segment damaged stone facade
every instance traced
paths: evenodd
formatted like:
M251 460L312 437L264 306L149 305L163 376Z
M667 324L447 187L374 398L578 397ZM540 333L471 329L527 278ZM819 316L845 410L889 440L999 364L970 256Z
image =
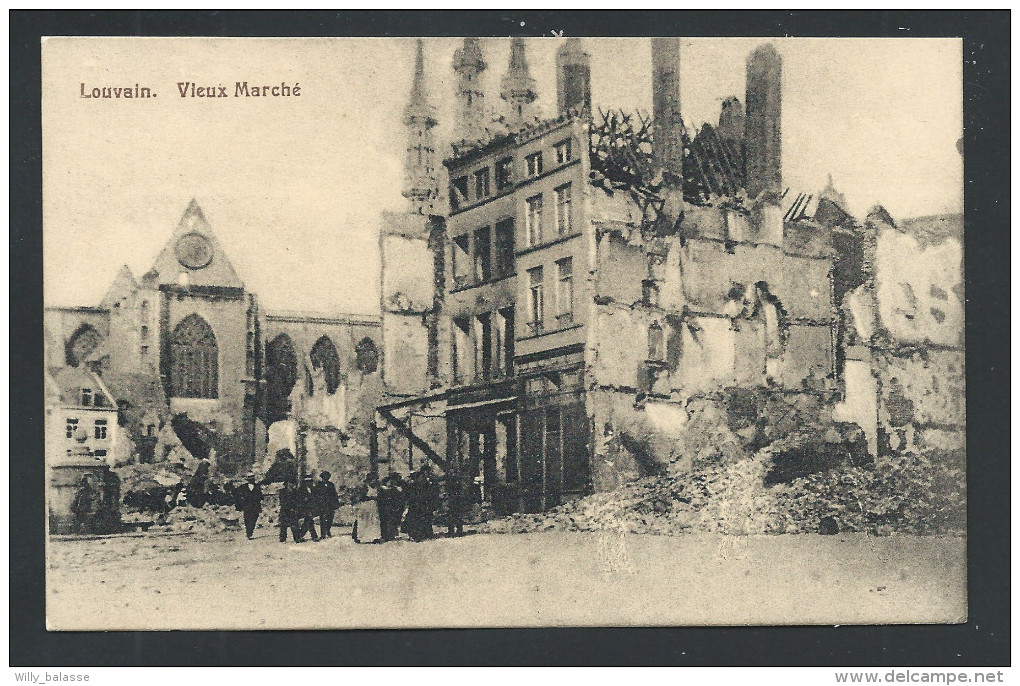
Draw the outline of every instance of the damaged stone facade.
M368 471L372 412L381 395L379 364L381 342L379 318L348 315L323 316L306 313L266 313L239 279L200 208L193 200L151 269L139 280L123 267L99 307L47 308L44 314L47 365L52 374L64 368L84 367L98 374L117 402L118 420L131 444L122 460L143 462L210 457L219 473L229 475L266 467L273 423L290 421L312 438L305 443L284 445L301 457L305 468L330 467L343 474L350 462L359 476ZM316 457L335 443L332 461Z
M964 296L962 249L963 218L957 215L924 217L896 223L881 207L874 208L858 232L862 256L859 283L843 300L841 332L845 357L845 392L843 402L836 408L837 417L857 423L864 429L873 453L919 452L962 461L965 453L965 405ZM842 256L853 254L844 249Z
M401 222L383 220L383 317L387 403L379 408L379 466L407 472L415 455L432 461L474 499L499 511L538 511L590 492L607 490L645 474L689 469L696 460L725 459L810 426L829 426L839 391L835 349L838 324L833 289L832 222L819 223L801 212L785 223L779 184L781 61L773 48L754 51L748 62L747 114L736 97L725 100L718 130L706 124L695 138L688 135L679 113L678 42L671 38L652 41L656 119L590 111L589 68L582 42L571 41L558 75L561 115L457 152L444 162L449 178L449 209L444 217L418 218L416 232L389 228Z

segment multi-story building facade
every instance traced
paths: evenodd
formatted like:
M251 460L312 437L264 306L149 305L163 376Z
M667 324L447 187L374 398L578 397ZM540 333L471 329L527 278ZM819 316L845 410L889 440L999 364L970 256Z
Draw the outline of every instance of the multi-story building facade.
M443 162L449 177L449 208L441 212L436 202L385 219L382 239L384 376L389 401L378 409L389 430L376 455L389 470L412 467L415 450L470 487L473 497L505 511L544 509L591 490L606 490L644 474L689 467L720 430L751 446L776 438L804 422L828 422L837 387L834 347L836 326L831 287L832 253L828 228L783 207L781 176L781 59L770 45L748 57L747 113L735 97L725 100L718 129L706 124L692 139L680 118L679 41L653 39L653 119L590 111L590 63L581 40L569 39L557 54L558 117L544 121L515 118L511 130L475 143L478 127L454 144L454 155ZM467 41L455 62L460 77L474 83L485 64L476 41ZM505 82L529 83L522 44L517 42ZM461 108L476 108L479 98L462 98ZM478 112L461 115L461 121L478 123ZM505 96L516 115L523 107Z
M46 374L46 415L45 422L47 463L51 465L86 456L111 465L115 463L119 453L124 453L127 448L122 435L122 428L118 423L118 413L116 401L99 376L85 368L66 367Z
M588 422L584 407L583 360L591 302L590 225L584 206L588 175L585 118L569 114L448 160L451 210L447 222L450 287L445 299L445 319L450 325L449 382L445 405L448 430L447 457L468 476L479 480L480 496L492 497L511 509L539 509L555 504L565 494L580 494L589 488Z

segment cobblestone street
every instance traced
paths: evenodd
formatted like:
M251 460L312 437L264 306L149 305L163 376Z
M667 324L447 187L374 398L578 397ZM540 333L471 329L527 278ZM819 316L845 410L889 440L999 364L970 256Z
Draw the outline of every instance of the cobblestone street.
M240 534L153 535L85 540L51 540L47 583L49 628L60 630L145 629L278 629L456 626L743 624L748 623L909 623L922 620L963 621L966 615L966 539L898 536L876 538L862 535L746 537L695 535L678 537L556 532L522 535L474 535L415 544L403 540L383 545L355 545L347 535L317 543L279 544L275 530L262 528L250 542Z

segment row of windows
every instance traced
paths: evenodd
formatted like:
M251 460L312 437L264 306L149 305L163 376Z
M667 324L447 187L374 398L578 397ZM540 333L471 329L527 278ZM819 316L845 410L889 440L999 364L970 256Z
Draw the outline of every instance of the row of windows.
M508 307L496 311L479 314L472 317L458 317L453 319L452 355L451 359L454 383L469 383L473 381L484 381L513 375L514 337L514 307Z
M80 405L86 407L94 406L95 407L99 407L108 406L104 395L99 391L94 391L90 388L80 388Z
M572 268L572 258L568 257L555 262L554 286L555 298L554 308L555 328L561 328L571 325L574 320L573 312L574 292ZM545 270L543 266L538 266L528 270L528 325L530 333L534 335L543 332L546 328L546 293Z
M452 269L455 289L508 276L514 274L514 256L515 236L513 219L506 219L496 223L493 227L485 226L454 237L452 243ZM540 245L545 239L543 224L544 202L542 193L526 199L526 241L528 247ZM572 191L569 183L554 189L556 237L570 235L572 231Z
M545 204L543 194L537 194L526 199L526 245L530 247L539 245L545 241L544 210ZM554 189L554 225L556 237L572 234L572 185L568 183Z
M464 287L473 283L479 283L512 275L514 268L514 222L511 217L496 223L493 228L488 226L477 228L473 232L454 237L452 244L452 267L455 288Z
M478 169L470 175L464 175L451 180L450 195L451 208L455 211L469 202L478 202L493 195L492 175L495 181L495 193L502 193L514 185L514 157L504 157L495 162L493 175L488 166ZM545 169L544 154L541 150L524 157L525 178L534 178L543 174ZM565 164L573 160L572 139L568 138L553 146L553 156L557 165ZM473 192L469 196L469 187Z
M95 439L103 440L107 438L108 420L104 419L95 419L93 428ZM67 439L72 439L79 426L79 420L76 418L66 418L65 435Z

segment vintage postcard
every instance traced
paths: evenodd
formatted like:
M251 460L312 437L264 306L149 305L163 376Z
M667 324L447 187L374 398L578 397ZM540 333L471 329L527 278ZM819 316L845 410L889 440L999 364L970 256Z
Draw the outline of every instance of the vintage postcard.
M967 619L962 107L962 42L954 39L594 38L555 35L523 38L43 38L42 59L48 625L51 630L127 630L951 623Z

